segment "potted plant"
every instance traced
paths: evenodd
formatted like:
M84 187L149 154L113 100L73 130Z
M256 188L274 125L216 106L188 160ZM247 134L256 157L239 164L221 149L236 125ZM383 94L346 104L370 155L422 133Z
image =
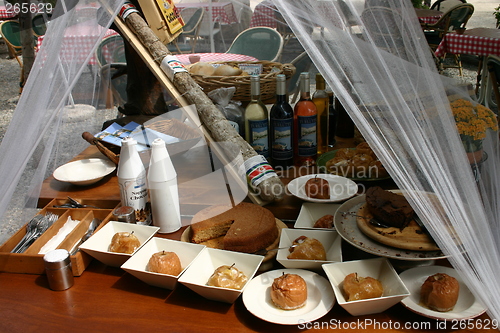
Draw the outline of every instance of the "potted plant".
M482 160L483 152L483 140L485 139L488 128L494 131L498 130L498 124L497 117L494 112L480 104L476 104L464 99L458 99L450 103L451 107L464 148L472 164Z

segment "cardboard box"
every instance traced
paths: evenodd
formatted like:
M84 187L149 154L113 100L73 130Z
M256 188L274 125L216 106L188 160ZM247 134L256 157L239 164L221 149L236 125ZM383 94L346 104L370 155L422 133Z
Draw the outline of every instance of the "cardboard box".
M175 9L175 6L172 0L138 0L146 20L151 29L161 41L165 44L169 43L173 40L178 37L182 30L184 23Z

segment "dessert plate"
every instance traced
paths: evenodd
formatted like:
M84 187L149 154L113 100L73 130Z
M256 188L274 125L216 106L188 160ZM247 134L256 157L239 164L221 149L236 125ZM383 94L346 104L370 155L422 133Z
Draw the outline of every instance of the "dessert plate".
M343 203L334 214L334 226L338 233L350 244L368 253L393 259L413 261L421 261L439 259L447 257L440 251L416 251L396 248L380 243L365 235L359 228L357 224L357 218L349 214L343 215L342 212L350 212L357 215L360 207L365 203L365 195L359 195Z
M88 159L83 159L67 163L57 168L53 173L54 178L59 181L71 183L72 185L85 186L91 185L99 181L116 169L116 165L112 162L108 160L97 158L92 158Z
M266 321L273 323L285 325L296 325L313 321L322 317L330 311L334 305L336 300L333 290L329 281L325 278L316 273L310 271L299 269L280 269L264 273L252 279L243 292L243 301L248 311L257 317ZM308 294L307 301L304 307L294 310L283 310L276 307L273 303L270 296L271 286L275 278L284 274L295 274L299 275L306 281Z
M420 315L431 318L441 320L464 320L476 317L484 313L486 309L473 295L463 281L458 273L451 267L435 266L425 266L412 268L400 273L400 277L410 292L410 296L402 300L401 303L410 310ZM454 309L448 312L441 312L432 310L419 304L420 298L420 289L422 285L428 277L437 273L445 273L455 278L459 281L460 287L459 297Z
M347 178L335 175L323 174L312 174L299 177L292 180L287 186L288 191L293 195L303 200L311 202L322 203L330 203L343 201L350 198L356 194L358 190L358 185L353 181ZM328 181L330 189L330 199L319 199L308 197L305 192L305 183L310 179L317 177L322 178Z

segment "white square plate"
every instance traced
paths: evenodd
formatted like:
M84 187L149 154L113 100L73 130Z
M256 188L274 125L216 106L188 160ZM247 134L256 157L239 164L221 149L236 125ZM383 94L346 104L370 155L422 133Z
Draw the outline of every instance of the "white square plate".
M149 241L129 259L121 266L121 268L149 285L172 290L175 286L179 277L206 246L202 245L189 243L156 237L154 237ZM147 268L148 263L152 255L160 251L172 252L176 253L181 263L182 272L177 276L152 272L148 271Z
M140 225L114 221L110 221L99 230L86 241L80 245L80 249L105 264L114 267L120 267L124 262L130 258L133 254L117 253L108 251L109 246L114 235L118 232L133 232L140 242L142 247L146 242L156 234L159 229L159 227ZM141 248L139 247L135 252Z

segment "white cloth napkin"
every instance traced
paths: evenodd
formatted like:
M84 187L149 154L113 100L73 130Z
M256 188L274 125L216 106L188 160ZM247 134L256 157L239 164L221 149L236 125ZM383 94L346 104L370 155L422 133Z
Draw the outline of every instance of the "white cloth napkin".
M38 254L44 254L48 252L57 248L62 242L65 238L77 225L80 221L78 220L72 220L70 215L64 225L59 229L58 233L51 238L41 249Z

